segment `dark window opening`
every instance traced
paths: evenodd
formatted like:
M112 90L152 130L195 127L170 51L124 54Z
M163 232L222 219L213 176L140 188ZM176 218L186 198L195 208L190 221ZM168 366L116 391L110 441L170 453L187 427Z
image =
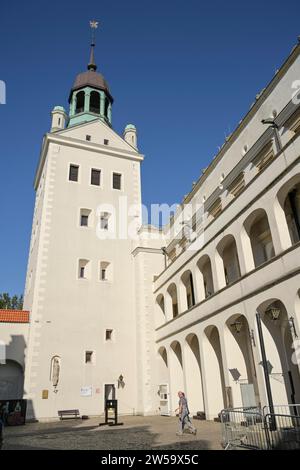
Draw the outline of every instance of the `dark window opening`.
M100 114L100 95L98 92L94 91L92 91L90 95L90 111L94 113Z
M91 136L90 135L86 135L86 141L91 141Z
M70 165L69 172L69 180L72 181L77 182L78 180L79 166L75 165Z
M85 363L92 363L93 357L93 351L86 351L85 354Z
M86 227L88 226L88 215L81 215L81 224L79 225Z
M115 173L113 173L113 189L117 189L120 190L121 188L121 174Z
M85 94L83 90L76 95L76 105L75 114L76 114L80 113L84 111L84 108Z
M80 278L84 278L85 276L85 267L80 267Z
M112 340L112 338L113 330L109 329L108 330L107 328L105 337L106 341L111 340Z
M109 145L109 140L108 139L104 139L104 145Z
M91 172L91 184L94 185L100 186L100 174L101 174L100 170L92 169Z

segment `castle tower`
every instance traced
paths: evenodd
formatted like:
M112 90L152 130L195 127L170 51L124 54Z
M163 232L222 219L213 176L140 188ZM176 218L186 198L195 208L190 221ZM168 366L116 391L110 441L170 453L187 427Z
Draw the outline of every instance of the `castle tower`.
M113 101L107 82L96 70L93 40L88 70L77 75L70 93L70 110L68 118L63 108L57 106L53 109L51 130L44 138L34 184L36 196L25 290L24 308L31 312L29 341L26 352L25 381L25 396L28 400L29 416L39 418L57 418L57 410L79 408L80 414L97 415L103 412L105 397L118 398L120 414L138 412L137 387L136 318L134 300L134 260L132 255L133 241L127 236L128 226L134 231L141 225L141 200L140 167L143 157L136 149L113 130L111 122L111 109ZM126 206L135 208L128 214Z

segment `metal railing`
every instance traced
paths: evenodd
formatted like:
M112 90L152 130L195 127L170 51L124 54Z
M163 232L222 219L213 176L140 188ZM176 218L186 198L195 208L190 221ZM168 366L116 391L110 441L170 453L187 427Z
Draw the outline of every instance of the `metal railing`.
M240 448L263 450L281 449L300 450L300 404L293 404L291 405L278 405L274 406L274 413L270 413L269 408L250 407L244 408L224 409L220 414L222 430L222 443L225 450L229 449Z

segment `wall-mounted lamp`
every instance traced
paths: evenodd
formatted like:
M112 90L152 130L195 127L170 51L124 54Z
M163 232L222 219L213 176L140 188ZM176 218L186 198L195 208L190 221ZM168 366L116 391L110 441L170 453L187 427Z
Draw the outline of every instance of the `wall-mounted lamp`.
M270 118L266 118L268 119L262 119L262 124L269 125L274 128L278 129L278 125L275 123L274 119Z
M281 312L280 308L274 307L270 307L264 312L272 319L270 320L274 321L278 320L279 317Z
M241 321L236 320L233 324L230 325L235 331L237 334L240 333L241 330L243 325Z
M123 375L121 373L118 379L118 388L124 388L125 384Z
M261 123L265 125L269 125L274 131L274 135L278 150L282 150L282 146L279 134L279 127L275 122L275 120L271 118L266 118L268 119L262 119Z

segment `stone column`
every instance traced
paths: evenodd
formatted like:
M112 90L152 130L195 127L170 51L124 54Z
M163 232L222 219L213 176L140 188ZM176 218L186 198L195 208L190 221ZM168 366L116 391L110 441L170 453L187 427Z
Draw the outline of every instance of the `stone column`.
M108 110L108 115L107 117L110 124L111 124L112 120L112 105L113 104L109 103Z
M199 268L196 263L191 268L191 270L193 278L193 285L194 289L195 301L196 304L200 302L205 299L205 292L204 287L203 276Z
M213 274L214 290L216 292L220 290L226 286L226 281L225 277L223 260L216 248L215 247L215 251L214 256L211 261L212 273Z
M90 93L89 91L85 91L84 109L84 112L89 112L90 110Z
M171 295L166 290L164 294L165 308L166 321L170 321L173 317L173 308Z
M238 255L240 266L241 276L254 269L255 267L252 248L250 238L247 233L244 227L242 226L239 233L237 232L236 242Z
M177 289L178 308L178 312L179 314L184 312L188 309L187 302L186 288L181 278L179 278L176 283Z
M104 117L105 109L105 96L104 92L101 92L100 95L100 113L101 117Z

